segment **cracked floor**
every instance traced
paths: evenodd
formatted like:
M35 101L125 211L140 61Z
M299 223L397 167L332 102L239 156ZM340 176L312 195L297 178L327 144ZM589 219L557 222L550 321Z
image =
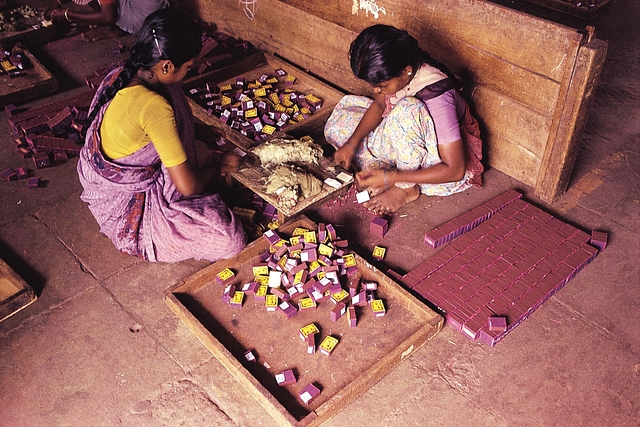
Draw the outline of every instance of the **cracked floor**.
M640 339L636 329L640 321L640 242L640 125L640 32L637 27L640 5L632 0L616 0L611 9L589 23L597 28L597 36L610 44L568 192L552 205L535 199L532 189L494 169L487 170L484 187L447 198L421 198L395 215L385 240L388 264L406 272L431 254L421 241L424 232L513 187L523 192L525 200L586 231L599 230L609 233L609 247L494 348L469 340L449 326L328 422L327 426L475 426L640 426ZM19 182L0 182L0 257L37 290L39 300L0 324L0 426L273 426L277 424L175 316L162 299L167 288L206 266L205 262L187 261L175 264L151 264L118 253L100 231L81 199L74 160L38 172L47 185L33 192ZM114 61L117 41L107 40L89 44L75 36L48 43L36 51L61 82L60 92L25 104L39 105L83 91L83 77ZM369 249L375 242L367 231L371 216L356 206L328 204L309 217L346 226L357 245ZM13 140L5 115L0 118L0 168L23 166L13 151ZM567 20L566 25L585 25Z

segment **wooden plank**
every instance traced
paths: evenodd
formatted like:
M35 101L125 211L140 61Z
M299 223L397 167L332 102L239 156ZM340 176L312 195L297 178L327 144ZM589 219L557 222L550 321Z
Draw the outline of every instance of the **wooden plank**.
M500 137L520 146L530 152L540 160L549 136L549 128L551 124L551 118L532 109L528 106L515 101L508 97L496 92L491 88L479 86L471 88L471 104L477 112L476 116L480 118L484 130L488 130L488 135L481 135L487 146L493 146L497 144L495 137ZM501 159L492 159L500 163L490 163L501 171ZM513 160L509 158L509 164Z
M501 135L494 135L490 132L486 137L494 143L486 147L485 154L488 163L497 169L529 186L534 187L536 183L535 179L540 168L540 158L532 152L512 141L506 139Z
M484 51L479 50L467 44L446 36L435 37L435 33L432 41L427 48L433 57L443 61L446 65L460 80L464 88L470 85L490 87L499 99L507 97L532 109L537 110L540 114L551 115L558 98L560 83L548 77L526 69L504 60Z
M19 276L0 258L0 321L4 320L14 314L23 309L37 300L37 296L32 288Z
M15 78L11 78L6 74L0 74L0 107L13 103L21 102L56 91L58 88L58 81L38 60L35 56L31 54L28 50L24 49L24 53L31 62L34 68L29 68L23 71L24 75Z
M352 75L347 59L349 44L356 36L353 31L275 0L261 0L256 9L256 16L252 21L246 16L242 7L236 2L228 0L214 2L198 2L198 9L193 11L206 21L215 23L220 31L250 41L259 49L277 54L297 64L315 76L320 76L348 92L361 93L367 86Z
M607 43L601 40L593 40L587 44L581 47L577 58L576 65L571 78L571 84L564 104L565 106L559 127L563 130L553 142L549 143L547 152L543 160L537 179L535 195L550 203L566 190L577 155L582 135L586 126L589 111L605 60L607 49Z
M290 319L285 319L278 313L267 313L262 303L253 302L248 296L243 307L235 309L221 302L222 287L215 282L215 275L225 268L232 268L236 273L237 283L245 283L253 278L251 267L261 254L268 250L266 239L261 238L249 244L237 257L212 264L166 291L166 303L198 338L281 426L320 426L438 333L443 325L442 317L417 300L389 278L356 255L356 262L364 280L378 281L378 296L383 298L387 307L387 316L375 318L368 307L361 308L358 327L350 329L345 318L333 323L329 318L328 313L333 304L329 302L320 304L315 312L302 312ZM340 338L340 342L330 357L322 354L308 355L298 336L298 328L313 322L319 326L322 338L329 334ZM298 402L297 394L310 381L322 386L322 394L307 407ZM298 383L285 388L277 386L273 378L274 373L280 372L284 366L297 369ZM283 236L288 236L297 226L314 230L317 226L305 217L298 217L277 230ZM245 348L255 350L259 363L245 361L243 356Z
M564 53L573 40L581 37L574 29L515 10L482 0L423 0L417 8L415 0L390 0L378 5L384 7L386 13L379 12L377 19L365 9L353 9L352 2L310 2L303 0L279 0L332 23L337 23L357 33L367 26L377 23L388 24L405 29L415 36L422 45L428 47L432 39L420 36L431 29L529 70L556 80L560 79L561 75L558 71L558 66L565 60ZM270 11L262 6L258 13L266 14ZM257 15L256 20L261 19L264 15Z

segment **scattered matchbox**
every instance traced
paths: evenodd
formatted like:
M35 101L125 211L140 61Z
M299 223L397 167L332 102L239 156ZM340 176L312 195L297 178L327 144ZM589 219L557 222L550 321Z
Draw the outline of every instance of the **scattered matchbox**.
M312 333L317 334L320 332L318 326L313 323L311 323L299 329L301 339L304 340L306 339L308 335Z
M601 251L602 251L606 248L608 236L606 232L594 231L592 231L591 235L590 244L596 247Z
M386 252L386 248L378 246L375 246L372 255L373 259L378 260L378 261L383 260Z
M244 355L245 359L250 362L256 362L257 360L255 354L250 350L249 350L244 353Z
M289 319L297 314L297 310L295 306L287 301L283 301L278 307L278 310L284 314L286 319Z
M366 202L370 200L370 196L368 191L367 190L363 190L363 191L356 193L356 198L357 202L361 204Z
M25 167L19 167L15 169L15 171L19 180L28 178L29 176L29 174Z
M307 346L307 353L310 354L315 354L316 352L316 347L315 340L316 334L315 332L311 332L305 337L305 342Z
M257 293L260 287L259 283L255 281L245 283L240 290L246 294L253 295Z
M224 286L225 285L229 283L235 277L235 273L230 269L229 268L225 268L216 275L216 279L217 283Z
M320 389L311 383L310 382L299 394L300 398L304 404L308 405L321 393Z
M488 318L488 325L489 331L496 332L501 332L506 330L507 328L507 321L505 317L499 316L492 316Z
M367 304L366 297L366 291L363 290L352 297L351 302L352 306L364 306Z
M378 299L371 301L371 305L375 317L381 317L385 315L386 313L386 309L383 301L379 299Z
M347 313L347 319L350 327L353 328L357 326L357 319L355 307L352 306L348 308Z
M277 295L269 294L265 296L265 306L267 311L270 312L275 312L278 308L279 303Z
M376 282L368 281L363 283L363 286L366 291L374 291L378 289L378 283Z
M346 312L346 305L339 301L331 311L330 316L331 320L335 322L343 316Z
M284 371L283 371L275 376L276 382L281 386L286 386L295 384L297 381L294 373L292 369L288 369Z
M342 186L342 183L339 181L335 179L329 177L324 180L324 183L333 188L338 189Z
M347 184L353 181L353 175L350 174L346 172L342 171L337 175L337 179L341 181L346 184Z
M37 168L43 168L47 167L51 165L51 162L48 153L38 152L32 155L32 158Z
M330 355L335 348L339 342L337 338L330 336L328 336L321 342L320 347L320 352L328 356L329 355Z
M379 217L374 217L370 223L370 234L380 238L383 238L388 231L388 222L386 219Z
M317 305L317 303L310 297L306 297L301 299L300 299L298 303L300 311L312 310L316 309Z
M235 296L236 289L235 285L231 284L226 286L223 292L222 297L222 302L225 303L230 303L231 299Z
M28 188L31 189L38 189L40 185L40 178L38 177L30 177L28 181Z
M18 179L18 175L14 169L9 168L0 173L0 175L8 181L13 181Z
M229 301L229 305L233 307L241 308L243 304L244 296L244 292L238 291L236 291L233 296L231 300Z

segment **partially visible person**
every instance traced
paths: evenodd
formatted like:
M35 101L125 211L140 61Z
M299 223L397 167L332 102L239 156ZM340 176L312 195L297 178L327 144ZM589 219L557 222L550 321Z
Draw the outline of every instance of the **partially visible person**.
M82 35L86 41L95 41L103 38L120 36L126 33L137 34L147 16L154 11L169 7L169 0L57 0L54 4L45 11L45 17L52 20L87 23L93 27Z
M353 166L360 171L356 176L359 185L370 189L373 196L364 206L376 214L390 213L418 198L420 194L445 196L465 190L474 184L481 186L482 163L482 146L478 124L469 112L469 108L456 87L456 80L447 69L419 47L417 41L405 31L386 25L374 25L363 30L351 44L349 54L351 67L355 76L373 86L374 98L347 94L335 107L325 126L325 137L336 149L333 162L348 169Z
M201 28L188 16L178 11L165 9L154 12L147 17L130 50L130 58L122 67L111 72L101 84L90 107L89 125L78 165L79 179L84 189L80 198L86 202L104 234L112 240L118 250L151 261L174 262L192 258L213 261L234 256L245 246L245 232L219 194L208 193L207 189L221 176L237 167L237 158L232 155L224 156L218 166L199 167L194 137L194 118L180 84L201 49Z

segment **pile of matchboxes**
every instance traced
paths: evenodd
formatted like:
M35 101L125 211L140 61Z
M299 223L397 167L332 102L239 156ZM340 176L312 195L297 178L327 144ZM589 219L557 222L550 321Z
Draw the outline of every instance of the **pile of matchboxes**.
M95 92L91 90L72 97L23 111L14 105L5 106L9 124L15 137L16 153L23 158L31 157L37 170L66 160L70 156L78 155L81 147L81 133L84 129L90 103ZM39 188L39 178L20 173L24 168L3 170L2 176L9 180L24 178L29 178L29 188Z
M219 85L215 82L210 82L189 90L189 96L209 114L218 117L221 121L248 138L257 141L263 140L292 124L298 123L306 119L322 106L322 100L314 94L296 91L293 86L298 78L279 67L270 74L264 73L254 81L242 76L236 78L234 83Z
M228 267L216 274L216 282L223 287L221 301L234 307L241 308L247 295L251 295L254 301L264 303L265 312L279 312L284 319L289 319L304 311L314 311L319 304L329 301L332 305L329 316L334 323L345 316L351 329L357 326L356 306L362 311L369 306L372 316L381 317L387 314L384 301L376 297L378 282L361 280L355 256L348 248L348 241L338 238L332 224L319 223L316 231L298 226L287 240L273 230L268 230L262 236L268 243L268 250L261 255L252 266L253 280L243 284L237 283L235 272ZM316 354L316 341L321 332L315 322L301 327L299 333L308 354ZM321 391L311 382L299 392L299 397L303 403L308 405ZM340 341L335 336L326 335L319 344L320 353L329 356ZM277 385L286 386L297 382L294 370L288 369L275 375ZM255 362L258 356L249 349L245 354L246 361Z
M447 323L474 340L478 339L493 346L568 282L607 246L607 233L596 231L588 234L558 219L521 199L521 194L514 190L510 190L426 234L424 242L434 248L445 245L442 250L402 277L401 282L446 314Z

